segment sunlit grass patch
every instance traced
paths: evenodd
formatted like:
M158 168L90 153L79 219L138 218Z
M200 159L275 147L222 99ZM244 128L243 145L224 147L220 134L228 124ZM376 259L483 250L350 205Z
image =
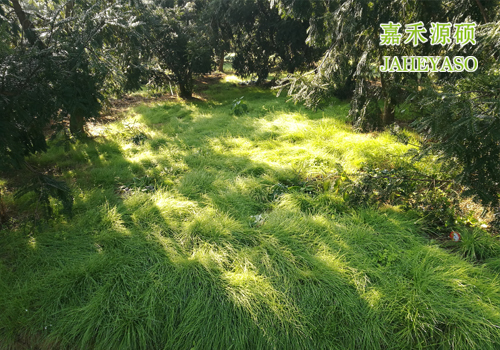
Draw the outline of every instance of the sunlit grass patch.
M238 83L242 81L244 81L243 80L235 75L226 75L223 81L227 83Z

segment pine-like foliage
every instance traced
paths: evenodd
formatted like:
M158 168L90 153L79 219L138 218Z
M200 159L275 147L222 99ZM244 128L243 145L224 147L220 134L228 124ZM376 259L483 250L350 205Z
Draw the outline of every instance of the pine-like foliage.
M146 44L156 58L162 69L171 71L179 88L181 97L188 98L192 96L194 85L193 74L210 73L214 62L212 58L213 53L208 36L208 26L203 21L201 15L203 8L202 4L191 2L184 4L180 1L174 4L161 3L156 5L149 6L147 11L143 13L141 19L145 21L147 29L145 36Z
M51 217L53 213L53 210L50 204L50 198L54 198L60 200L63 205L63 213L69 216L72 216L73 199L70 188L68 186L64 181L59 181L49 176L42 174L38 174L27 184L17 190L15 197L18 198L29 193L34 193L38 201L43 207L47 218Z
M57 131L69 125L72 135L83 136L85 120L98 116L106 95L119 89L126 82L120 66L131 60L126 57L124 48L127 42L117 36L137 25L129 9L119 2L110 4L102 0L60 3L53 1L31 3L15 0L1 0L0 5L0 167L26 168L24 160L26 156L47 150L46 136L50 129ZM37 179L19 192L34 191L50 215L49 197L60 198L66 211L70 213L72 200L67 186L44 175L37 175Z
M384 56L440 56L449 55L451 48L438 45L422 44L415 47L411 44L391 45L380 45L381 24L391 21L402 25L400 33L404 33L405 25L421 21L427 29L431 22L441 22L446 18L453 23L457 23L474 21L479 24L483 17L476 1L464 0L409 1L403 0L393 1L377 0L369 1L339 0L307 2L295 0L272 0L283 14L295 18L309 18L309 23L307 43L315 47L322 48L324 53L318 65L314 70L300 76L296 75L278 81L280 88L287 89L288 93L295 102L302 102L311 107L318 107L334 95L340 98L352 98L353 102L350 115L355 127L363 131L368 131L388 125L394 122L396 106L403 101L404 91L395 87L399 85L407 85L419 80L418 73L402 73L379 72L378 66L382 65ZM493 14L498 10L498 2L481 0L482 7ZM470 47L460 48L460 55L469 56L465 53ZM384 102L383 108L377 106L380 101Z
M422 155L432 152L439 155L446 166L462 169L459 181L468 188L468 194L477 196L486 205L499 205L500 182L500 76L493 74L482 74L482 75L467 77L454 84L444 82L440 91L429 85L419 95L418 105L421 107L420 116L413 124L421 134L423 138L422 149Z
M40 52L36 49L15 50L10 54L3 56L0 65L0 161L4 165L9 164L19 166L26 155L47 150L47 146L44 138L43 130L56 115L55 97L52 93L54 89L47 77L52 67L49 59L46 54Z
M500 67L498 60L500 53L500 42L498 34L500 22L479 26L477 39L478 44L474 54L482 64L475 73L469 73L450 78L446 76L434 82L427 80L422 90L414 94L410 99L410 105L417 107L419 117L412 124L422 135L422 156L429 153L438 154L446 167L460 169L460 175L457 180L467 188L466 194L476 196L485 206L498 206L500 202Z

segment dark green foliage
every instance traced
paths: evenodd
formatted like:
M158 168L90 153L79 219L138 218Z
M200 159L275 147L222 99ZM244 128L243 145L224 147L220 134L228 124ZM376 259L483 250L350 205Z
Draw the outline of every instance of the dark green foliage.
M447 178L441 179L432 178L408 166L392 169L384 169L365 167L359 174L347 174L342 171L334 185L334 189L342 194L347 203L356 206L388 204L401 207L407 210L411 210L417 213L423 218L430 233L449 233L450 228L454 226L457 218L463 214L459 207L461 188L450 177L450 173Z
M382 112L379 106L380 89L379 89L366 80L362 80L361 82L358 82L351 105L350 113L350 117L356 129L363 131L380 129L383 125L381 116Z
M167 86L171 88L173 82L175 85L175 82L172 75L166 74L163 70L159 69L149 69L146 73L148 80L146 86L150 89L154 91L161 91L166 90Z
M118 77L110 72L120 67L111 68L115 62L108 52L96 52L105 45L109 46L113 44L112 31L109 26L127 23L126 15L119 5L107 6L103 3L80 3L70 11L73 17L64 18L65 14L60 8L54 9L49 6L40 5L36 10L39 25L45 41L41 47L17 40L15 30L10 31L11 50L1 52L0 81L0 123L2 135L0 151L3 157L7 157L18 165L25 155L47 150L43 131L50 124L56 126L69 118L72 133L81 134L86 119L98 116L104 98L103 93L107 86L106 80L109 76ZM3 24L10 23L15 28L17 19L10 15Z
M283 194L288 192L288 186L280 182L270 187L268 195L268 199L271 201L273 201L277 199Z
M243 101L244 96L241 97L234 100L233 99L233 103L231 107L231 110L234 115L239 116L248 113L248 108L247 104Z
M43 133L43 128L56 116L56 103L52 93L54 89L47 78L52 66L50 59L36 49L16 50L13 54L1 57L0 70L1 77L0 82L0 162L20 166L25 156L33 153L45 151L47 147Z
M422 135L422 155L430 153L437 154L445 165L444 171L451 169L460 169L458 181L467 188L465 194L473 195L485 205L498 207L500 195L500 76L492 74L484 74L471 77L466 77L453 84L441 82L441 92L429 83L423 91L413 97L413 101L417 101L420 108L420 117L412 124Z
M132 141L134 144L139 145L143 144L144 142L148 137L144 133L140 132L128 139L128 140Z
M234 49L236 53L233 63L233 67L240 76L249 76L252 74L256 74L258 78L258 82L261 83L266 79L270 71L271 66L270 57L274 53L272 40L276 30L275 26L277 22L277 12L271 10L267 2L263 0L256 1L236 1L229 10L228 19L235 29Z
M313 63L319 59L321 51L306 44L309 21L290 18L280 18L278 21L275 37L273 41L276 54L279 58L277 64L277 69L291 73L312 67Z
M59 181L49 176L42 174L37 174L28 183L17 190L15 197L19 198L29 193L34 193L37 201L43 206L45 213L47 219L51 217L53 213L53 210L50 203L50 197L61 201L63 208L62 212L68 216L72 216L73 199L70 188L68 186L64 181Z
M233 38L233 32L235 29L230 21L229 9L234 1L232 0L212 0L208 2L202 15L203 20L208 23L211 46L216 54L219 62L218 70L223 71L224 67L225 53L230 51L231 47L231 42Z
M97 118L106 97L123 89L126 81L119 62L127 63L134 59L124 52L126 45L117 35L131 32L136 23L128 10L121 3L109 4L103 1L79 2L69 2L64 6L48 3L37 3L30 7L12 0L17 7L15 13L6 10L11 2L0 3L0 34L2 41L0 48L0 161L1 165L17 168L25 167L24 157L47 150L46 136L50 131L59 132L69 127L71 134L78 137L85 136L84 126L88 119ZM19 193L35 192L49 216L52 212L49 197L58 198L63 202L64 211L70 214L72 199L65 184L40 174L35 180L21 189ZM130 88L133 80L131 71L127 79ZM22 6L30 9L29 13L24 11ZM19 23L24 17L24 23Z
M227 21L232 25L235 38L233 42L236 55L234 59L233 66L239 76L257 75L258 83L263 83L273 69L286 71L292 73L297 70L301 70L307 67L319 58L320 51L306 44L308 20L281 17L277 8L269 6L269 2L265 0L251 1L240 0L234 2L228 10Z
M207 33L208 29L207 25L201 21L201 7L194 3L188 3L184 6L178 4L171 8L151 8L141 17L146 23L148 30L146 34L147 44L158 60L161 67L172 72L179 87L181 97L188 98L192 96L193 90L193 74L209 73L213 68L212 51Z
M8 162L15 166L20 166L24 157L30 154L46 151L45 133L50 125L56 130L69 115L71 119L71 126L74 126L75 118L84 115L88 118L97 116L101 106L99 101L102 96L99 91L98 77L90 72L89 64L85 60L83 53L75 53L65 56L39 50L35 48L19 48L9 55L5 57L1 65L0 98L0 152L3 162ZM75 65L80 68L71 70ZM76 133L80 131L71 129Z
M313 198L323 193L327 193L332 187L332 181L334 177L329 175L303 178L300 173L295 173L296 176L290 179L282 179L282 181L275 184L268 189L268 199L271 201L275 201L281 197L284 193L299 193L309 197L309 198Z

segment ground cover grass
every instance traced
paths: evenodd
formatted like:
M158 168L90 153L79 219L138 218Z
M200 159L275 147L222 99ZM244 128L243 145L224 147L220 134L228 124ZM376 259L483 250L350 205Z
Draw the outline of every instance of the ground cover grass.
M350 172L365 164L391 168L409 161L405 155L409 147L396 142L388 133L355 134L345 122L349 104L339 101L324 110L314 112L289 104L266 89L236 86L237 78L227 75L220 83L200 81L198 99L186 102L176 100L146 103L129 109L118 121L93 127L94 139L70 145L69 149L55 148L30 160L34 166L49 168L70 183L75 195L74 217L70 220L61 216L36 230L27 225L0 232L0 348L171 349L496 349L500 347L500 286L495 268L471 263L438 246L421 232L417 218L394 207L372 208L351 208L332 190L289 190L306 177L334 171L339 163ZM250 113L237 116L231 114L232 101L242 96ZM26 196L14 203L18 210L34 207L33 197ZM433 170L433 163L421 163L422 169Z

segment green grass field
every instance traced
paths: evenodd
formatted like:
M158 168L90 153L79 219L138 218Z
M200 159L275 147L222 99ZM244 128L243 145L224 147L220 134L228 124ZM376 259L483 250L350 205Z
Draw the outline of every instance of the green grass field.
M145 103L128 109L117 121L92 127L93 139L57 148L29 160L34 166L50 170L70 183L75 199L73 219L59 216L35 229L28 223L18 223L14 229L0 231L0 349L418 349L500 349L500 287L497 269L468 261L434 243L422 231L416 217L395 207L350 208L341 197L327 188L310 193L291 189L302 180L334 172L338 163L351 172L366 164L390 168L409 162L405 154L409 147L396 142L389 133L355 134L346 123L348 104L340 101L322 111L313 112L257 87L237 87L235 76L226 76L220 83L199 83L199 99L187 102L176 100ZM36 210L35 198L27 195L18 200L4 199L20 213ZM236 116L231 113L232 100L243 96L250 113ZM433 171L435 164L422 162L420 168ZM54 200L56 212L62 206Z

